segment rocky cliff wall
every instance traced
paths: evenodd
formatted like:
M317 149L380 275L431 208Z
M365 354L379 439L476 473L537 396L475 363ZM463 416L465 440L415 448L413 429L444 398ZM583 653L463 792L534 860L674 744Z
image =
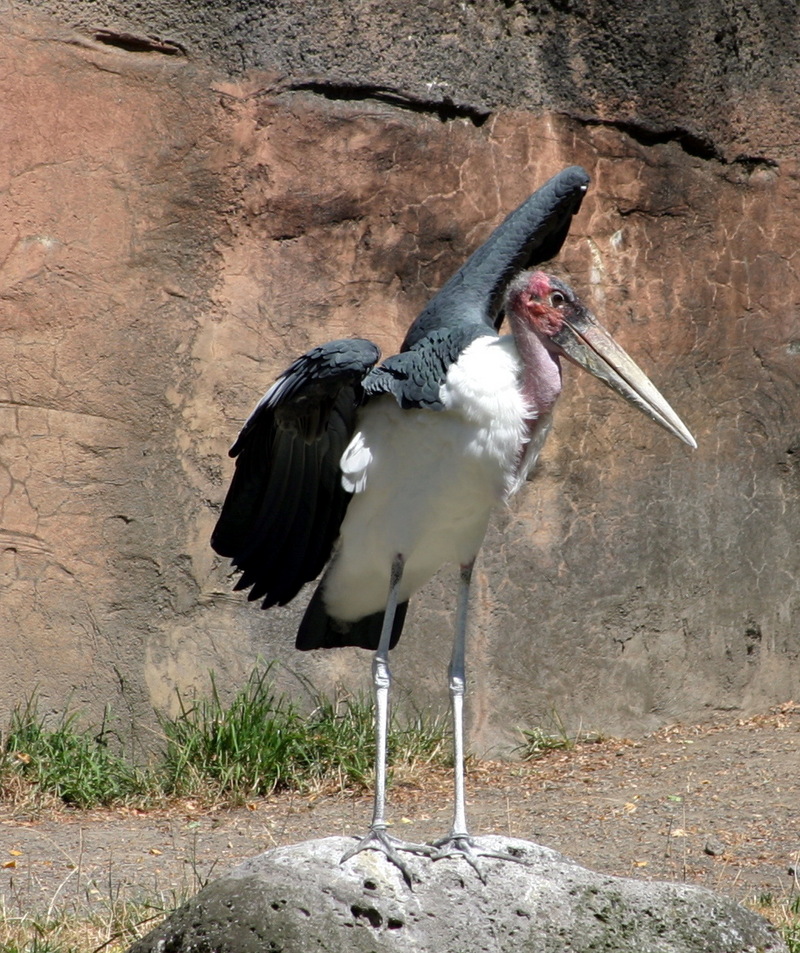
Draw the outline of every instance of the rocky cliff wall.
M71 700L99 716L105 702L147 723L153 708L174 705L175 691L206 687L208 670L231 692L259 658L284 661L283 685L295 687L294 671L321 687L366 681L370 658L357 650L298 657L291 647L301 604L263 614L231 590L231 578L207 543L232 468L225 451L254 402L297 352L332 337L366 333L391 354L418 309L510 208L559 168L580 162L594 184L560 258L560 267L684 417L700 446L692 453L571 368L539 475L493 523L479 567L470 674L473 743L482 748L511 740L515 729L559 717L566 725L634 735L666 722L762 708L791 697L800 669L800 488L798 416L800 333L795 257L800 227L796 147L800 109L793 5L668 4L645 20L614 3L436 4L222 4L49 2L0 5L0 422L0 706L7 709L35 689L55 711ZM443 703L452 617L453 573L443 572L417 601L393 665L399 688L418 705Z

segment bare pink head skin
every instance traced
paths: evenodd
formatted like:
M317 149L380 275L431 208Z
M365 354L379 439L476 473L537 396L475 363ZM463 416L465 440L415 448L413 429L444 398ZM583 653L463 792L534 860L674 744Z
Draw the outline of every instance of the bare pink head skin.
M522 273L510 284L506 298L506 311L517 348L523 363L522 389L532 415L537 417L549 412L560 394L562 381L559 357L563 352L552 340L563 328L567 316L573 309L578 299L563 282L542 272Z
M506 295L506 310L521 361L520 383L533 417L549 412L561 390L560 356L565 357L572 363L585 369L657 423L693 448L697 445L687 428L645 374L602 326L566 283L555 277L538 271L521 273L513 280Z
M566 315L578 308L585 310L574 292L563 282L542 272L522 273L510 286L507 296L509 318L515 337L526 326L533 331L546 343L562 330Z

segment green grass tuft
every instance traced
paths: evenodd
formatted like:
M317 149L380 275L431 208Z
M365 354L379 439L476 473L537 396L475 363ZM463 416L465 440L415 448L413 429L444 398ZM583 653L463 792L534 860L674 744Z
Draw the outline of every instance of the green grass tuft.
M523 740L514 750L523 761L535 760L544 756L547 752L555 750L572 750L576 745L591 742L595 743L603 740L602 736L594 732L586 733L580 729L573 737L569 734L565 725L557 711L553 710L548 717L552 726L551 731L539 726L529 729L518 729Z
M785 918L785 922L783 926L783 932L785 941L788 949L788 953L800 953L800 894L796 894L786 903Z
M574 747L574 741L565 736L550 734L540 727L536 727L531 729L521 730L523 741L515 750L519 753L522 760L535 760L552 750L568 750Z
M83 808L105 805L146 793L148 785L147 775L111 749L105 724L99 729L81 729L77 723L77 713L61 715L53 727L48 726L46 718L39 714L36 695L12 712L8 729L0 747L0 792L3 788L2 779L14 773L31 786L68 804Z
M146 806L153 801L190 796L217 803L239 803L280 790L364 790L372 784L374 750L373 703L360 695L331 699L310 690L313 709L307 714L274 690L269 668L257 668L229 704L224 704L212 675L208 696L189 701L179 696L179 714L159 717L163 746L146 769L115 751L107 712L102 728L80 727L76 712L63 715L53 724L39 712L36 696L13 711L7 732L0 739L0 795L11 797L21 788L28 801L50 797L82 809L124 803ZM445 731L441 722L418 718L405 725L393 720L389 737L390 754L395 765L411 766L445 759Z
M170 796L201 796L238 801L287 789L306 791L324 786L344 790L363 790L372 784L374 752L374 705L362 695L333 699L311 691L313 709L306 715L291 702L275 694L269 678L269 669L256 670L227 708L221 701L212 676L210 696L191 705L182 704L177 718L160 720L167 743L163 762L164 790ZM428 722L420 718L408 726L390 725L389 745L395 764L435 760L443 751L444 734L439 722Z
M166 741L160 772L164 793L168 796L194 796L213 792L218 797L230 797L239 801L272 793L276 788L291 786L294 773L294 754L300 731L300 721L293 707L273 693L267 670L254 670L245 686L227 707L221 702L215 681L212 675L210 698L197 700L189 705L181 698L179 715L173 718L161 717L160 722Z
M0 906L0 953L117 953L121 953L188 898L174 893L167 895L154 893L151 900L140 902L122 901L113 896L106 897L105 909L55 912L40 917L25 913L12 916L4 906Z
M800 953L800 894L794 893L787 898L776 899L771 892L760 893L750 904L755 910L768 919L778 928L787 947L788 953Z
M374 723L374 705L371 699L362 695L350 696L334 700L315 694L313 710L307 719L307 732L297 753L300 767L301 787L334 783L343 789L365 789L371 787L373 781L375 750ZM388 744L390 758L394 765L407 767L445 760L445 738L447 733L441 720L418 717L405 725L392 718L389 729Z

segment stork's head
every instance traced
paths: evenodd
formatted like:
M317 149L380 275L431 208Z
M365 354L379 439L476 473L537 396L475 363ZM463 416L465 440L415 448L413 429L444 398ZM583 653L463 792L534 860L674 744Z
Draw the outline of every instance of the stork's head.
M548 350L587 370L641 410L646 415L693 448L697 445L687 428L644 373L601 325L569 286L559 279L540 272L525 272L516 277L507 291L507 310L515 336L533 333Z

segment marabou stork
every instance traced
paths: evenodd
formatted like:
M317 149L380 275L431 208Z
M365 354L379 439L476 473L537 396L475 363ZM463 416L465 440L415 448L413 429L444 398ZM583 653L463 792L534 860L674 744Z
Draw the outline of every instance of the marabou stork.
M380 350L367 339L338 340L316 347L297 359L274 383L250 416L230 452L237 465L211 543L241 574L235 587L266 608L292 601L302 586L324 572L299 627L295 645L299 650L352 646L373 650L377 751L374 811L368 834L342 860L368 847L382 850L409 877L397 851L409 850L439 857L460 852L480 873L477 856L512 856L482 851L468 835L464 801L462 704L465 690L465 642L471 571L494 507L511 496L529 476L546 437L561 384L560 357L585 368L673 434L694 448L693 437L659 392L563 281L530 269L558 254L590 181L579 166L557 174L507 217L430 302L411 326L399 352L379 365ZM451 833L433 846L408 844L389 836L384 812L390 651L400 637L410 596L445 563L460 565L455 638L449 672L455 747L455 805ZM507 313L512 334L501 336L497 331Z

